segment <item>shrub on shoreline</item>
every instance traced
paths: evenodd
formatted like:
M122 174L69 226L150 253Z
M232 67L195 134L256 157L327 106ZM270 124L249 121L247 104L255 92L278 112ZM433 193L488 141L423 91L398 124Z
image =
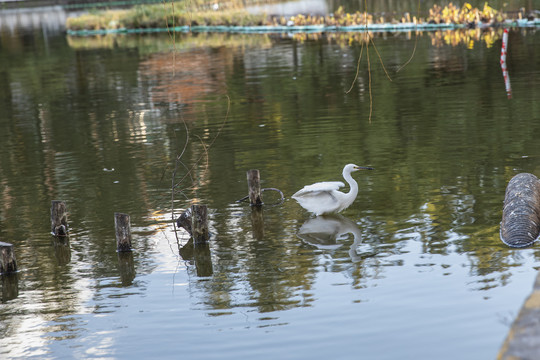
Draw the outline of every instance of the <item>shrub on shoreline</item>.
M204 10L200 11L186 8L183 3L174 3L174 7L169 5L139 5L130 9L93 11L76 17L68 18L66 24L67 29L74 31L85 30L111 30L125 28L131 29L142 28L161 28L179 26L194 26L198 25L213 26L217 25L240 26L255 26L264 24L267 19L266 14L251 14L244 10L234 9L228 9L216 11L212 10Z
M279 17L270 18L263 14L251 14L243 8L241 3L230 2L221 4L194 0L194 2L185 1L150 5L139 5L130 9L93 11L78 17L68 18L66 26L69 31L161 28L180 26L216 26L220 25L231 26L290 25L302 26L307 25L342 26L354 26L377 23L383 23L389 19L375 19L374 15L362 12L350 13L345 13L341 6L334 14L323 16L297 15L289 18ZM502 23L508 18L507 14L492 8L486 3L482 9L474 8L466 2L462 7L457 7L451 3L443 8L435 4L430 10L427 19L412 17L407 13L400 20L392 19L390 23L420 23L443 24L457 24L472 28L479 26L494 26ZM520 12L519 19L523 18Z

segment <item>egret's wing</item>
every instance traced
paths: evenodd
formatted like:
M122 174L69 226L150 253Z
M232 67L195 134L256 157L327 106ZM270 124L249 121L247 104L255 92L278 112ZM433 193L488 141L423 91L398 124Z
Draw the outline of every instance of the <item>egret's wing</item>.
M305 186L304 188L295 193L292 197L295 198L305 196L314 195L321 192L331 192L345 186L343 182L337 181L333 182L320 182L310 185Z

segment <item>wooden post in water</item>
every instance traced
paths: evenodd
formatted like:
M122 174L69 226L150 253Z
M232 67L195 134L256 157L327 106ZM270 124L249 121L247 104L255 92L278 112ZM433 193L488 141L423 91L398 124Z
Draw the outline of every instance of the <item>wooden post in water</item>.
M260 206L263 204L262 202L260 184L260 175L259 170L254 169L247 171L247 177L249 192L249 198L251 206Z
M199 244L203 244L207 242L209 237L208 228L207 213L207 209L206 205L191 205L191 222L192 236L195 247Z
M0 274L6 274L13 273L17 271L17 265L15 257L15 254L13 250L13 245L9 243L0 242Z
M68 232L68 227L67 216L66 205L64 201L57 200L53 200L51 206L51 233L55 236L67 236Z
M127 251L131 251L131 243L130 220L130 216L127 214L119 213L115 213L115 225L117 245L117 251L122 252Z

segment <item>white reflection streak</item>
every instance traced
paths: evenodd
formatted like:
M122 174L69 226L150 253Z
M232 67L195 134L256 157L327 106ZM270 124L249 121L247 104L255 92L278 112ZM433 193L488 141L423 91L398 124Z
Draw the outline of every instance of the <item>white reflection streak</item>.
M134 121L134 124L130 126L130 138L132 142L137 143L144 143L148 142L147 135L148 135L147 131L147 127L144 121L145 115L150 110L142 110L135 113L133 117Z
M18 328L11 331L12 335L4 338L0 340L0 343L2 350L9 349L8 356L10 358L24 358L32 356L38 356L47 354L46 347L47 341L43 335L46 322L41 316L37 316L34 314L30 314L23 317L17 318ZM28 347L30 343L32 347Z
M41 142L44 143L48 143L49 141L49 130L48 132L49 125L49 121L48 111L44 108L43 104L39 103L38 106L39 130L40 128Z
M84 353L93 357L99 356L100 359L113 359L116 357L111 357L110 354L112 348L115 343L115 339L110 336L105 336L109 334L113 334L116 332L110 331L100 331L95 334L96 338L100 339L98 344L92 347L88 348ZM107 354L110 357L106 357Z
M155 239L154 244L158 253L161 254L154 273L173 274L177 274L180 270L184 270L187 266L183 265L179 265L179 256L177 252L171 251L171 244L176 245L176 239L173 226L170 221L170 213L167 211L156 211L152 214L152 218L156 223L149 226L156 232L151 237ZM179 282L173 282L172 286L186 286L190 284L185 279L181 278Z
M47 346L50 340L48 339L50 322L55 317L46 314L55 313L57 309L71 306L57 298L58 294L51 295L45 291L39 291L29 291L20 295L24 303L22 311L25 315L17 317L11 323L12 327L9 332L11 334L0 340L0 348L7 351L9 358L21 358L47 355L48 351ZM92 297L90 282L88 279L83 279L79 278L75 283L74 288L79 290L71 295L68 300L74 308L72 312L80 314L89 313L93 310L85 306Z
M22 301L22 309L19 309L24 315L14 317L10 324L9 334L0 340L0 353L7 354L9 358L26 358L31 357L44 356L49 353L48 346L50 342L51 328L51 322L59 319L54 315L61 309L72 308L72 313L77 314L87 314L92 312L93 308L87 305L93 296L92 288L90 279L84 278L76 278L72 287L78 291L67 294L59 293L51 293L47 291L38 290L25 292L19 296Z

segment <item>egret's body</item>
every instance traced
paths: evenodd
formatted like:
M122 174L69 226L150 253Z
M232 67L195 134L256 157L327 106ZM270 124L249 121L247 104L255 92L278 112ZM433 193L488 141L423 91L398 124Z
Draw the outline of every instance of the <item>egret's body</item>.
M358 183L352 178L351 173L360 170L373 170L373 168L367 167L363 167L352 164L347 164L343 170L343 177L349 185L350 189L348 193L344 193L338 190L346 185L342 182L320 182L307 186L295 193L292 197L305 209L317 215L340 212L350 206L354 201L358 193Z

